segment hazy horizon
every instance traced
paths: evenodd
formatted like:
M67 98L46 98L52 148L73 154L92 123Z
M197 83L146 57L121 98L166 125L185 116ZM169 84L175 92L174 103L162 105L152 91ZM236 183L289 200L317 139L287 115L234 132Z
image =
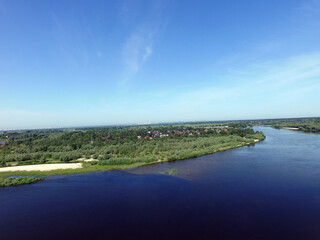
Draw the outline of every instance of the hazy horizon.
M233 0L220 2L206 1L197 2L160 0L156 1L135 0L131 1L81 1L42 1L2 0L0 4L0 87L0 129L24 129L134 124L141 123L212 121L314 117L320 116L320 4L320 0L300 1L271 1L263 2L249 1L241 2Z
M316 117L312 116L314 117L305 117L283 118L276 118L254 119L236 119L218 120L214 120L192 121L185 121L163 122L154 122L134 123L112 124L90 125L77 125L63 126L49 127L51 126L44 127L24 128L0 129L0 132L20 130L22 131L25 130L32 130L51 129L64 129L81 128L85 128L106 127L127 126L137 126L142 125L140 126L153 125L167 125L184 124L205 123L221 123L236 122L255 121L276 120L284 120L289 119L287 120L300 119L316 119L320 118L320 117L316 116Z

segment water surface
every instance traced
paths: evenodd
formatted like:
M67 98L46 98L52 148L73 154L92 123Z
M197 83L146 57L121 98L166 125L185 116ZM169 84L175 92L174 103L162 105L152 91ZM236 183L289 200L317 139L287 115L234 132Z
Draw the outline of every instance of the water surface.
M0 189L0 239L165 239L320 239L320 135L260 127L254 129L261 130L267 135L266 140L253 146L240 148L187 160L146 166L126 171L116 171L52 177L43 182L30 185Z

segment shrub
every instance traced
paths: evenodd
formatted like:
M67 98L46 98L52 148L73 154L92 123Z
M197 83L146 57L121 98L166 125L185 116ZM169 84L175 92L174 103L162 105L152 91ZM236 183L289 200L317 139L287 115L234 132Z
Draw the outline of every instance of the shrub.
M25 184L29 184L44 180L45 178L41 176L36 176L32 177L28 176L23 176L25 177L16 177L4 178L0 178L0 187L15 186Z
M99 155L98 160L102 161L100 160L106 160L110 159L110 156L107 154L102 154L104 155Z

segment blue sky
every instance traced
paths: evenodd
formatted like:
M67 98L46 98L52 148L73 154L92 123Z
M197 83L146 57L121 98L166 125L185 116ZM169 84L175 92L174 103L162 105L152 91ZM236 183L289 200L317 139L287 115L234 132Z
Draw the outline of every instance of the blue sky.
M132 0L124 1L66 1L62 0L46 1L0 0L0 129L55 127L160 122L247 119L320 116L320 1L271 0L267 1L245 0L209 1L175 1L171 0L155 1Z

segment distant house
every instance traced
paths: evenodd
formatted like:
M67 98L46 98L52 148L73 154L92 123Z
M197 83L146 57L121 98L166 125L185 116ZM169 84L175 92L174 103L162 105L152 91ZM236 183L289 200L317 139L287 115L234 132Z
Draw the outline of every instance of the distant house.
M168 137L170 135L166 133L164 134L160 134L161 139L163 137Z

